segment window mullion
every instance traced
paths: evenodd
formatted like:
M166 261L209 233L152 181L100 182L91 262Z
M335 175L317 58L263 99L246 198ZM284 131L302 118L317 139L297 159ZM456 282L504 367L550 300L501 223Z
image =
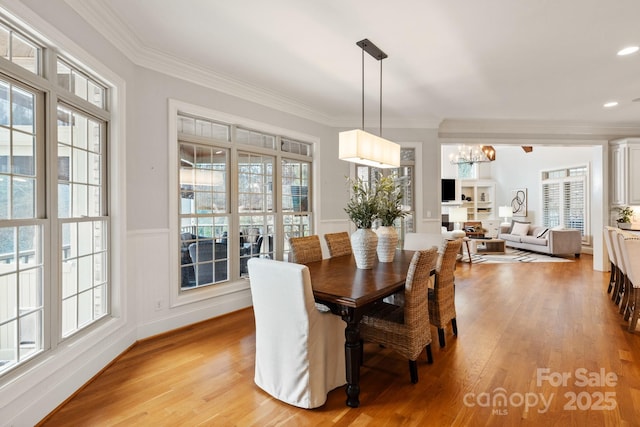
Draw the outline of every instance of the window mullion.
M284 253L284 221L283 212L282 191L280 183L282 182L282 152L278 149L275 154L275 161L273 173L273 185L274 209L275 220L274 229L274 241L275 259L283 259Z
M73 108L80 109L85 113L87 113L102 121L108 121L110 117L109 112L96 106L93 104L71 93L60 92L57 95L59 102L60 102L68 106L73 106Z
M232 254L240 254L239 241L240 243L240 234L238 199L239 184L238 183L238 150L236 146L232 146L229 155L229 161L228 176L229 184L228 206L227 210L229 217L229 231L228 248L227 253L228 257L229 269L231 277L237 277L239 269L239 260L237 256L232 256Z
M62 338L60 309L61 309L60 299L61 293L60 253L58 249L60 245L60 233L57 204L58 196L58 176L57 123L53 120L49 120L46 125L46 159L47 169L46 192L47 196L46 205L46 218L45 239L48 243L44 252L46 257L45 268L45 278L50 282L45 286L44 295L48 308L45 312L45 325L48 325L45 342L52 350L57 347ZM49 113L57 111L57 96L54 91L48 98L46 108ZM45 61L45 71L48 70L49 61Z

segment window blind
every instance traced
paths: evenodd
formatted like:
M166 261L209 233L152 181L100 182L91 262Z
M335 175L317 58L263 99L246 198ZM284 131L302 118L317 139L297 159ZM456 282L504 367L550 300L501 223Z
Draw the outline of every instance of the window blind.
M542 219L543 225L549 228L559 226L580 230L583 237L583 241L588 240L588 192L587 186L588 180L588 170L587 165L563 169L542 172Z

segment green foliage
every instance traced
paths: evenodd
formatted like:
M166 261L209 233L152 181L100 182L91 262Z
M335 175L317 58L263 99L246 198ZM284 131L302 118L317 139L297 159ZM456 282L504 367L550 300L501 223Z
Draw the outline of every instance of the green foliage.
M344 210L357 228L371 228L374 221L380 220L382 226L391 226L397 218L401 218L407 214L401 210L401 203L403 196L401 187L396 184L394 177L390 176L383 177L379 176L371 184L358 178L354 180L348 179L351 190L351 197Z
M617 208L619 212L619 217L616 222L623 223L629 223L631 222L631 218L633 214L633 209L627 206L622 208Z
M378 199L378 217L380 220L382 226L392 226L397 218L405 217L406 212L402 211L402 206L401 202L403 198L402 188L398 185L397 185L393 176L385 176L387 177L382 177L377 181Z
M348 179L351 189L351 198L344 209L351 221L355 224L357 228L371 228L374 220L377 219L378 211L377 190L367 183L359 178L354 180Z

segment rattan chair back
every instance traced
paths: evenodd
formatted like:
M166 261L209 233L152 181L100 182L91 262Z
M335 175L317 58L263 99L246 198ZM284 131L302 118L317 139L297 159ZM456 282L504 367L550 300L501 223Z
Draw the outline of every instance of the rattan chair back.
M431 364L432 359L430 345L432 341L431 337L429 321L428 298L427 294L431 270L438 255L436 247L429 249L415 252L408 270L404 292L404 306L399 306L392 304L381 302L369 313L364 316L360 324L360 333L363 340L377 343L394 350L410 361L411 378L412 382L417 382L417 372L415 362L422 351L426 347L428 360Z
M429 319L432 325L436 326L439 330L440 346L444 347L444 329L448 322L452 321L454 329L454 334L457 334L455 300L454 272L456 267L457 255L461 247L462 239L447 240L440 264L436 270L434 288L429 291Z
M318 235L310 235L312 236L296 237L289 238L290 251L289 256L289 261L300 264L305 264L311 262L322 260L322 253L321 244Z
M324 235L324 237L328 247L330 256L334 257L346 255L352 255L352 250L351 243L349 234L346 232L338 232L336 233L328 233Z

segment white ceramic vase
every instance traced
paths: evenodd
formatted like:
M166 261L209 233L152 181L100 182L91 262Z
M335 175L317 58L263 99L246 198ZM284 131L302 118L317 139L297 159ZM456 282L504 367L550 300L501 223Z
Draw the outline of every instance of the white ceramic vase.
M359 229L350 235L353 255L355 259L357 268L362 269L372 269L377 259L376 252L378 240L378 237L372 229Z
M376 231L378 239L377 248L377 257L380 262L393 262L398 242L398 237L397 230L392 226L380 226Z

